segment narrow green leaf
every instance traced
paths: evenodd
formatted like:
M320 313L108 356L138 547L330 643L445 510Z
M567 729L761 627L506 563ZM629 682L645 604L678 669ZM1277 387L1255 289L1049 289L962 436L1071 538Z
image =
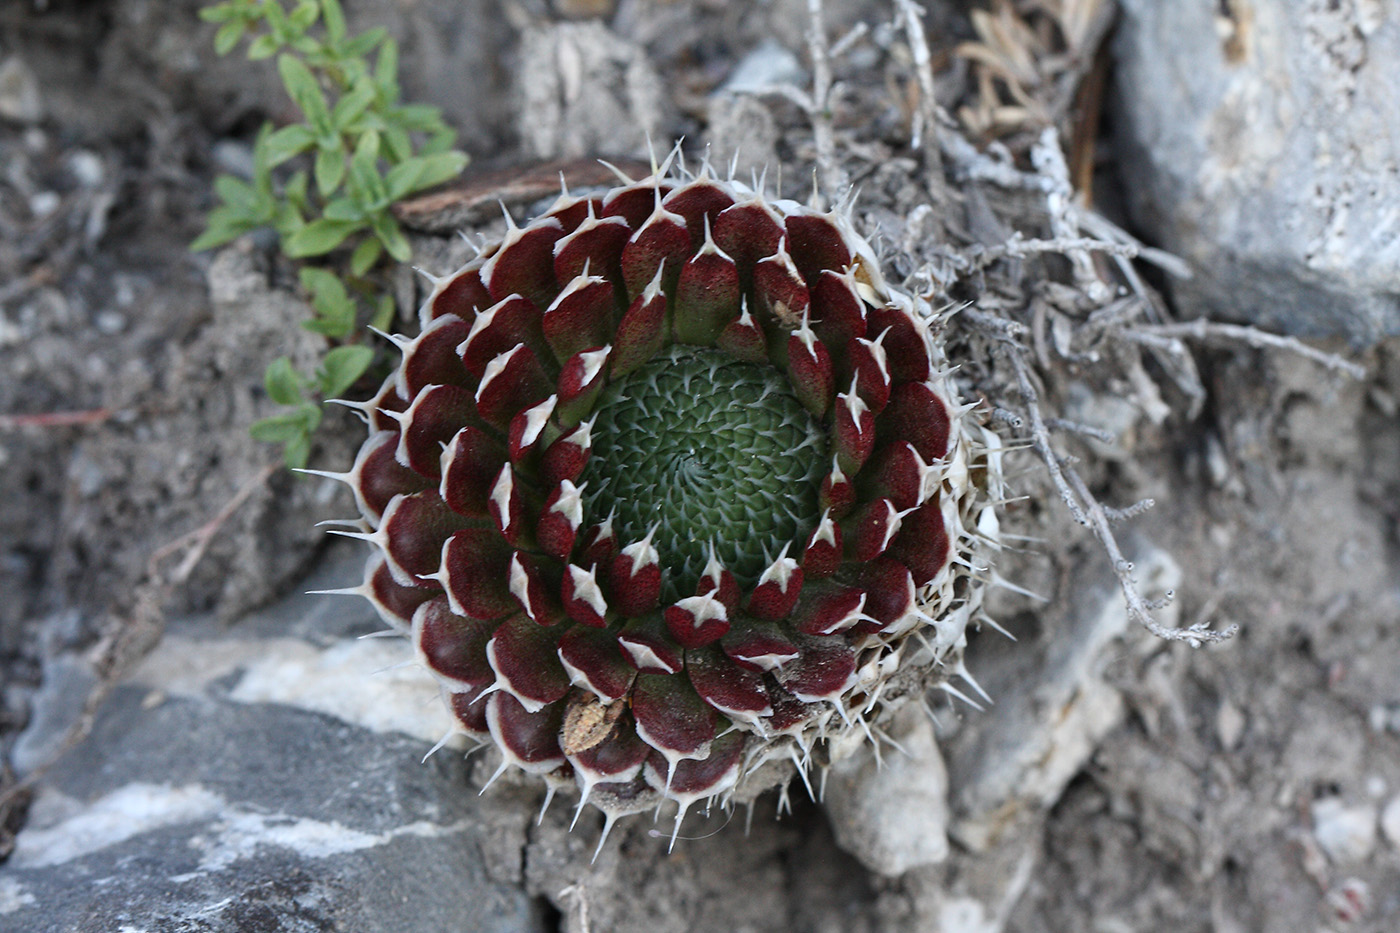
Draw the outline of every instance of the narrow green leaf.
M213 185L215 192L222 201L236 212L249 217L256 216L258 198L257 193L253 186L230 175L220 175L215 178Z
M412 157L391 168L385 177L385 184L388 198L391 202L400 200L412 191L417 190L419 180L427 167L426 160L420 157Z
M372 227L374 233L383 244L387 252L398 262L408 262L412 255L411 247L396 221L386 212L376 217Z
M430 132L440 131L445 125L442 120L441 111L436 106L425 104L410 104L394 107L393 115L396 122L411 130Z
M329 128L330 115L324 96L314 75L305 63L291 54L284 54L278 57L278 68L285 87L289 95L307 118L307 122L319 132L323 132Z
M349 59L363 59L387 38L387 32L382 28L375 28L361 34L346 42L340 51L343 57Z
M347 27L343 11L338 0L322 0L321 5L323 19L329 44L336 47L345 40L347 33Z
M367 238L358 245L351 256L351 273L356 276L363 276L378 262L383 250L382 245L377 238Z
M286 28L286 14L280 0L266 0L261 6L261 11L269 26L275 32L280 32Z
M381 47L376 61L375 80L379 88L381 101L386 105L392 106L398 102L400 92L398 80L398 48L396 42L391 38L386 40Z
M289 16L289 25L299 33L304 33L317 19L320 11L316 0L300 0Z
M285 239L283 245L284 252L291 258L303 258L327 253L335 249L349 236L364 226L358 222L337 221L320 219L307 224Z
M343 304L348 300L345 287L341 280L330 270L310 266L302 269L299 274L299 282L312 294L313 305L319 310L324 310L327 306Z
M333 220L350 221L367 221L366 214L362 207L351 198L346 196L340 196L327 203L322 213L323 217Z
M408 193L418 191L435 186L458 176L466 166L468 159L464 153L457 151L449 151L420 157L423 167L417 178L414 186Z
M309 460L311 431L307 430L301 434L287 441L284 447L283 455L284 465L290 470L304 470Z
M250 434L254 440L276 443L285 443L307 433L306 421L295 413L286 413L268 417L255 422L250 427Z
M314 173L318 190L323 198L329 198L340 186L345 176L345 159L343 151L338 148L323 147L318 150L314 167Z
M276 131L266 138L263 144L267 150L267 158L269 166L276 166L312 148L316 142L316 136L309 127L299 124L293 124Z
M456 132L448 127L430 136L421 149L421 154L425 155L451 151L456 141Z
M217 208L209 214L207 229L190 244L190 251L199 252L220 246L257 227L258 225L233 215L228 208Z
M381 331L387 331L392 324L395 311L395 302L393 296L388 293L384 293L377 299L376 310L369 325ZM378 244L378 240L368 240L372 242Z
M389 125L382 130L383 136L383 147L387 159L392 163L402 162L412 157L413 153L412 142L408 131L399 126Z
M332 110L331 123L338 130L345 131L375 102L376 90L372 82L362 77L352 88L350 92L340 99Z
M388 196L384 181L379 174L377 166L379 155L379 136L377 132L370 131L361 136L351 160L350 168L352 189L357 190L365 207L379 207L387 204Z
M230 21L238 14L231 3L218 3L206 7L200 10L198 15L201 20L212 23L224 23Z
M373 358L373 352L370 348L358 345L336 347L328 353L317 373L322 394L326 398L338 397L353 385L366 370Z
M264 386L269 398L281 405L293 405L302 401L302 380L296 372L289 357L283 356L275 360L266 368L264 376Z
M239 43L246 31L246 24L239 20L230 20L220 26L215 35L214 42L215 51L220 57L227 54Z
M248 60L257 61L269 58L277 52L280 46L276 37L270 33L256 37L250 44L247 53Z
M308 204L307 197L308 177L305 171L297 171L287 182L284 189L284 197L287 202L301 211L305 210Z

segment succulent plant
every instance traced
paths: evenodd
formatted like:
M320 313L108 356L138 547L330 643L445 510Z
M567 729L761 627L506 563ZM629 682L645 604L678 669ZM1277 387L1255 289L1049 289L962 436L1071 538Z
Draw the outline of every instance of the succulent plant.
M595 196L562 195L539 219L516 227L451 276L435 280L416 338L396 337L403 361L373 399L359 405L371 431L346 480L361 512L352 534L374 545L359 593L412 641L419 661L437 678L460 731L500 750L501 766L543 776L551 790L571 785L606 817L604 837L617 816L677 802L676 828L694 802L745 799L867 736L897 695L917 693L959 665L967 622L979 611L981 577L970 555L979 542L994 544L999 461L994 443L954 400L942 351L916 301L886 285L871 250L842 211L821 213L709 173L670 175L665 167Z

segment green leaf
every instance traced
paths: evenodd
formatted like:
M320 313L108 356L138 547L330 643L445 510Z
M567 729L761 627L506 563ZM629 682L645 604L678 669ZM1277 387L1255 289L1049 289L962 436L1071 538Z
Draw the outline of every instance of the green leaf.
M320 11L316 0L300 0L288 18L290 27L299 33L305 33L308 28L315 23Z
M268 34L257 37L250 43L247 54L249 60L257 61L269 58L277 52L280 46L278 39L273 35Z
M455 151L411 158L390 170L386 179L390 201L397 201L412 193L434 186L457 176L468 163L465 154Z
M323 198L329 198L340 186L345 176L345 159L343 150L336 148L330 148L323 145L317 152L314 168L314 173L318 190Z
M306 267L299 272L299 280L302 286L312 293L314 306L320 311L324 311L327 306L345 304L348 300L346 289L339 277L329 270L316 267Z
M387 32L382 28L375 28L359 35L344 44L340 51L343 57L349 59L363 59L381 43L387 38Z
M230 21L237 16L238 12L232 3L218 3L203 8L199 11L198 15L201 20L212 23L222 23Z
M209 215L207 229L190 244L190 251L197 252L207 250L229 242L259 225L249 221L232 213L228 207L214 209Z
M291 54L284 54L278 57L278 68L287 92L306 117L308 122L318 131L322 133L330 129L330 114L323 94L315 76L305 63Z
M388 162L396 164L413 157L413 146L408 131L396 125L391 125L383 128L383 147Z
M418 187L418 181L427 166L425 160L419 157L412 157L391 168L385 177L385 183L389 200L397 201Z
M223 56L229 53L239 43L246 31L246 25L243 21L231 19L223 23L217 31L214 40L214 47L217 54Z
M440 110L436 106L424 104L411 104L395 107L393 113L394 120L408 129L417 131L430 132L436 132L441 130L445 127Z
M240 214L251 218L259 215L258 194L253 186L230 175L219 175L214 181L214 190L221 200L232 209Z
M300 208L290 201L283 201L277 207L272 223L283 243L283 250L286 251L285 242L307 225Z
M308 205L307 192L309 179L305 171L298 171L288 180L284 188L284 197L288 203L300 210L305 210Z
M283 243L284 252L291 258L303 258L327 253L335 249L349 236L364 226L361 222L318 219L307 224L285 239Z
M373 352L370 348L358 345L336 347L327 354L317 374L323 396L327 398L338 397L353 385L367 369L373 357Z
M431 136L423 146L421 151L423 155L434 154L449 151L456 141L456 133L448 127Z
M299 436L287 441L284 447L283 457L285 466L291 470L304 470L309 459L311 430L307 430Z
M375 81L378 86L382 102L387 105L391 106L397 103L400 95L398 79L398 48L396 43L391 37L381 46L376 62Z
M268 397L279 405L293 405L302 402L302 381L288 357L284 356L273 361L265 370L264 384Z
M262 13L271 31L280 33L286 29L286 13L282 6L282 0L265 0L261 5Z
M345 40L347 33L347 26L339 0L322 0L321 5L323 19L329 44L336 47Z
M366 213L362 207L351 198L347 196L340 196L327 203L322 213L323 217L333 220L352 221L367 221Z
M391 294L385 293L380 295L376 305L376 310L370 322L370 326L382 331L387 331L392 323L395 311L395 301ZM378 244L378 240L368 240L367 242Z
M383 252L383 246L377 238L367 238L358 245L351 256L351 273L356 276L363 276L376 264Z
M285 127L273 133L262 142L267 151L267 159L269 166L276 166L312 148L316 143L316 136L309 127L299 124L293 124Z
M331 113L331 123L337 130L344 131L348 130L356 119L368 109L375 99L376 89L368 79L363 78L355 83L350 92L338 101Z
M412 253L410 245L395 220L387 212L376 217L372 225L373 232L384 245L387 252L398 262L406 262L411 259Z
M308 432L306 419L297 412L289 412L262 419L250 425L250 434L255 440L278 443L286 443Z
M350 162L350 174L352 194L357 192L363 206L369 208L386 206L388 201L388 193L377 167L379 155L379 136L377 132L370 131L361 136Z
M355 328L356 304L347 294L344 284L336 275L325 269L307 267L300 272L300 282L311 294L311 303L317 314L313 320L304 322L302 326L311 331L332 338L343 338L353 335Z

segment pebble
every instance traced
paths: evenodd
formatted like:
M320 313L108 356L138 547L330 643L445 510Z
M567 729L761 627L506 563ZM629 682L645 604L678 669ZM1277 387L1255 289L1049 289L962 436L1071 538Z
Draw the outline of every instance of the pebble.
M1382 812L1380 819L1381 830L1392 848L1400 851L1400 793L1391 799Z
M769 38L760 43L737 64L722 87L722 91L759 93L781 85L801 85L805 80L805 74L796 55L773 39Z
M61 196L55 191L39 191L29 197L29 210L35 219L41 219L49 216L57 210L61 203Z
M75 149L66 156L66 166L69 172L80 186L88 188L96 188L100 186L106 177L106 170L103 160L94 152L84 149Z
M0 62L0 117L20 123L35 123L43 118L43 108L38 80L25 61L16 54Z
M1373 850L1376 839L1377 812L1374 807L1366 804L1351 805L1336 797L1326 797L1312 803L1313 831L1317 842L1333 863L1353 863L1365 860Z

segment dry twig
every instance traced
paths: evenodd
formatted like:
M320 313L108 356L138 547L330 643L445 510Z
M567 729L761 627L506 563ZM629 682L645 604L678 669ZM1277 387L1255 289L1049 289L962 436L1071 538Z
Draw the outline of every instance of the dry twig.
M1292 336L1273 334L1251 326L1232 324L1201 319L1162 324L1139 324L1121 331L1121 336L1126 340L1164 347L1174 353L1183 353L1184 349L1179 342L1179 338L1188 338L1204 342L1221 341L1244 344L1259 349L1274 349L1295 353L1316 363L1331 371L1339 371L1357 379L1366 377L1366 368L1334 354L1329 353L1308 345ZM1157 343L1158 339L1171 342L1166 344Z

